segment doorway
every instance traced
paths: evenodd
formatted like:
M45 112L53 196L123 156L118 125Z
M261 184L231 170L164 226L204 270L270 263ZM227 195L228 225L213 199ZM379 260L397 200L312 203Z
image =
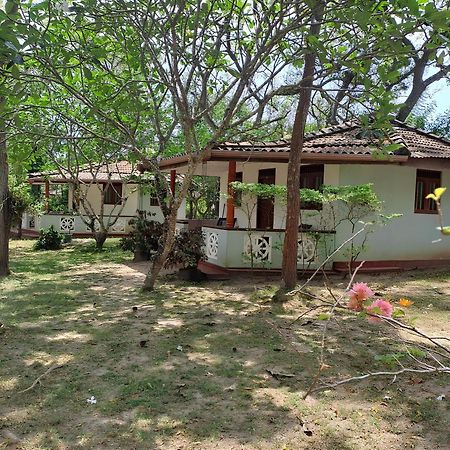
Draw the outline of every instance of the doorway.
M274 198L257 198L257 220L256 227L263 229L273 229L274 217ZM258 173L258 183L263 184L275 184L276 169L261 169Z

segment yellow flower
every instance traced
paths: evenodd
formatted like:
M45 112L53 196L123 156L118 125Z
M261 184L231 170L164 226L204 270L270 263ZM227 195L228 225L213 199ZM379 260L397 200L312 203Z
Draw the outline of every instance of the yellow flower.
M404 307L408 307L412 305L413 303L412 301L406 298L401 298L398 302L400 306Z
M447 188L440 187L438 188L436 188L433 193L428 194L426 197L427 199L431 199L437 202L440 200L441 196L445 193L446 189Z

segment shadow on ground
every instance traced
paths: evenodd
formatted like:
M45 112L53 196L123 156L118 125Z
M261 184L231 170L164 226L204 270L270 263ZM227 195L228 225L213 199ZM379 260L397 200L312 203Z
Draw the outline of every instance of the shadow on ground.
M289 327L301 304L273 308L268 301L272 287L260 281L213 282L192 287L172 279L164 279L157 292L145 295L139 288L143 275L129 264L123 254L113 249L91 258L84 248L70 248L55 254L36 254L21 245L13 265L14 276L2 284L0 311L1 318L0 415L3 429L21 439L16 448L190 449L230 448L295 449L444 448L448 440L448 403L435 401L436 393L448 388L443 378L396 382L382 380L318 394L303 401L302 396L316 373L323 321L309 316ZM327 349L328 377L360 373L377 363L374 357L390 349L386 334L376 327L356 319L344 316L330 325L330 336ZM42 378L42 384L20 394L48 369L60 365ZM95 397L95 405L86 401Z

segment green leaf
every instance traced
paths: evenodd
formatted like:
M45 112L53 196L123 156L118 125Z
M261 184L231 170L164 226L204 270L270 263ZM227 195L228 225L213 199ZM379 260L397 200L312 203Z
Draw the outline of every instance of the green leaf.
M404 317L406 314L404 310L400 309L395 309L392 314L392 317L397 318Z
M435 189L433 193L434 193L435 198L439 200L444 193L445 193L446 189L445 187L439 187Z
M93 79L93 75L91 71L88 67L84 66L83 69L83 73L86 78L86 79L91 80Z
M317 316L318 320L324 321L329 319L330 315L327 313L321 313Z
M450 235L450 226L446 226L441 229L441 233L444 235Z

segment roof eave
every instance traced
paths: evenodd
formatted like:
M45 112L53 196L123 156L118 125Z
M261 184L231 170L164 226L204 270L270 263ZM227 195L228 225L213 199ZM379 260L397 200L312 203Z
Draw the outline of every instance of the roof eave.
M310 161L326 163L346 164L351 163L375 164L402 163L408 161L409 155L390 155L386 158L375 158L369 154L340 154L310 153L304 152L302 155L302 161ZM213 150L201 160L203 161L237 161L260 162L288 163L289 159L289 152L258 152L231 150ZM189 161L188 155L182 155L160 161L160 169L172 169L187 165Z

